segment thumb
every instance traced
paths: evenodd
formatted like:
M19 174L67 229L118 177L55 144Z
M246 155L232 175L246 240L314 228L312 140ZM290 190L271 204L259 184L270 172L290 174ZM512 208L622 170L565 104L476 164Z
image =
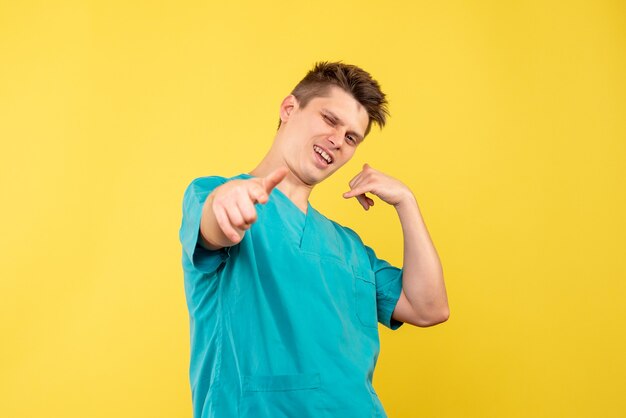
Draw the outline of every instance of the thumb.
M271 173L262 179L263 185L268 195L271 193L272 189L284 179L289 171L287 167L282 166Z

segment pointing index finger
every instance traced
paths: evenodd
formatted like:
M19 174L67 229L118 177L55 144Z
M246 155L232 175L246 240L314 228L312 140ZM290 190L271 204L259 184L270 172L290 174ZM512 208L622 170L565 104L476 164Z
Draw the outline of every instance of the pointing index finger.
M271 193L272 189L278 185L286 176L288 172L288 168L283 166L277 169L262 179L263 185L268 195Z

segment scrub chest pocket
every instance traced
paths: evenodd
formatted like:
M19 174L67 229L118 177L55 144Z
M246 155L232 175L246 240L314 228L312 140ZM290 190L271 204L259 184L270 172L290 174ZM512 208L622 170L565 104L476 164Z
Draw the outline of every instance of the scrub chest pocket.
M309 373L307 374L255 376L249 375L243 375L242 396L240 400L239 411L239 418L279 418L292 416L297 408L297 416L303 418L318 418L322 409L320 391L320 373Z
M375 277L373 271L359 271L354 267L354 290L356 313L359 320L363 326L377 328L378 326L377 310L376 305L376 290Z

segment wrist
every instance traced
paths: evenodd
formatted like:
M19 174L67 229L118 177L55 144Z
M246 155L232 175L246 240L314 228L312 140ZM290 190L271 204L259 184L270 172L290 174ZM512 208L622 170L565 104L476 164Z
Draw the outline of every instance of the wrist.
M393 205L396 209L397 210L401 210L405 208L406 207L413 207L417 206L417 201L415 197L411 191L407 190L403 195L399 201L395 204Z

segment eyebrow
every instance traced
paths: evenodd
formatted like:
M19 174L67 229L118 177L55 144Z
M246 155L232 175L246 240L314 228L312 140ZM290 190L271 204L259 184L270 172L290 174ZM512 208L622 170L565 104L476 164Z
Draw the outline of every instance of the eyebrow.
M337 123L342 126L345 126L345 123L336 115L331 111L325 108L322 108L322 111L327 114L327 116L331 117ZM351 131L347 131L348 134L351 134L357 137L359 141L363 141L363 136L360 134L354 131L349 130Z

